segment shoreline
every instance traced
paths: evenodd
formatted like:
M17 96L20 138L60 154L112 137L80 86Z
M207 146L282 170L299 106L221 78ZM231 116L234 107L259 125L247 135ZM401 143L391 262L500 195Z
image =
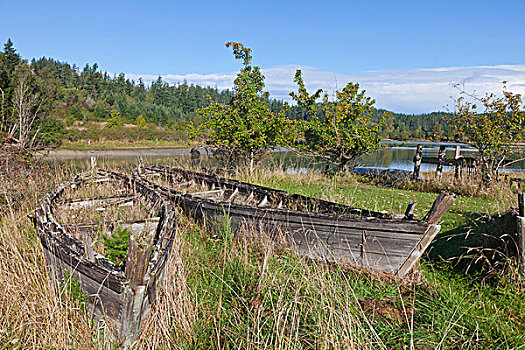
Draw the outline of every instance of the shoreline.
M59 148L42 150L37 153L45 160L63 160L87 158L93 156L100 158L121 158L140 157L185 156L189 156L192 147L173 147L171 148L143 148L117 149L99 150L95 149L91 150L82 150Z

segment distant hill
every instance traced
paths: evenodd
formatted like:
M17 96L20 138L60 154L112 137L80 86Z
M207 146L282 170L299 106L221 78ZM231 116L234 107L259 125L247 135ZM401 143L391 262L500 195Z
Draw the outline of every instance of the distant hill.
M23 67L28 67L31 73L31 88L42 101L36 129L48 143L59 144L64 140L70 141L92 139L125 139L131 141L139 139L186 140L188 136L187 124L191 122L198 125L200 121L198 109L209 105L210 99L224 103L230 103L233 95L232 91L189 84L185 81L170 85L160 77L147 86L141 79L137 81L126 79L124 73L113 75L100 71L96 63L80 68L73 64L44 57L29 61L23 60L9 39L0 55L0 88L4 93L2 108L2 120L8 120L15 105L15 89ZM418 115L408 115L393 113L383 110L376 110L373 117L378 121L383 120L383 137L401 140L452 137L445 120L446 114L441 112ZM288 108L287 117L291 119L304 119L306 113L297 106L290 106L287 102L267 98L267 102L275 112ZM7 128L7 123L3 123L3 127ZM130 124L137 127L130 128Z

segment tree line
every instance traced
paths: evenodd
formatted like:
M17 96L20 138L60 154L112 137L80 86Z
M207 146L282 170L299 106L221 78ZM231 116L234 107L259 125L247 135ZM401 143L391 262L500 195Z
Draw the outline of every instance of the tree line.
M9 38L0 54L0 91L1 95L0 116L1 133L27 146L40 143L60 145L61 140L98 137L99 131L81 132L73 126L93 122L111 122L110 126L120 127L119 132L104 130L110 137L131 136L129 131L125 131L121 124L136 124L143 131L135 130L133 137L151 137L156 126L166 130L178 131L175 137L183 139L187 137L189 123L199 125L203 118L197 111L214 103L229 104L234 96L234 91L189 84L185 81L171 85L160 77L147 85L140 77L137 82L129 79L122 73L114 76L101 71L96 63L86 65L82 68L72 64L45 57L28 61L20 56ZM425 115L404 115L381 110L373 110L372 120L379 123L383 119L381 137L402 140L417 138L454 138L444 119L444 113L433 113ZM270 99L269 95L259 96L273 113L283 113L288 120L308 120L312 116L300 105L289 105L286 101ZM173 132L159 135L173 138ZM321 116L325 112L318 106L318 112Z

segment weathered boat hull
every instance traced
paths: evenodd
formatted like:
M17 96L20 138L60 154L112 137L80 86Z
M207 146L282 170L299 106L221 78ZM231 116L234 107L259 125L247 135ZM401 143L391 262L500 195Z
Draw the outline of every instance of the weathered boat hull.
M287 202L307 201L305 205L318 208L323 212L284 209L237 204L221 200L217 201L158 186L177 203L181 205L187 213L216 227L227 221L235 231L250 230L262 232L293 247L298 254L313 258L339 262L392 273L402 276L409 271L440 230L438 222L453 202L453 197L443 194L438 197L431 211L423 221L414 220L409 217L399 216L359 209L303 196L288 194L284 192L211 175L190 172L182 170L148 166L146 170L181 179L204 182L215 188L221 188L230 193L234 190L249 193L258 203L273 195L280 203Z
M116 334L120 343L131 344L138 336L142 320L156 296L158 283L163 277L166 271L166 265L173 247L173 240L175 236L177 219L173 205L149 185L121 174L97 169L95 173L89 172L80 174L71 180L60 184L40 201L35 211L34 223L41 241L51 275L60 285L71 282L73 277L87 297L90 313L95 319L105 322ZM153 252L149 246L149 259L143 263L147 265L146 271L138 281L132 279L137 274L130 270L122 271L102 256L92 251L91 247L71 234L73 225L78 234L97 228L93 224L70 225L62 225L56 221L52 208L67 187L81 186L84 182L93 181L94 174L119 183L142 196L160 211L153 239ZM144 220L134 220L126 224L144 224Z

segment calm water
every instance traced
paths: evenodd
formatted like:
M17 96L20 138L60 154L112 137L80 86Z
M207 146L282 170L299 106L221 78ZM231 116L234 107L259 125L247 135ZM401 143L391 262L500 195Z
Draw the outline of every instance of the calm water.
M465 144L455 143L440 143L430 142L410 143L402 144L390 142L385 144L389 148L384 148L378 151L373 154L364 156L357 160L356 163L365 167L379 167L391 169L409 170L413 171L413 159L416 149L418 143L424 145L423 152L423 156L434 157L438 156L439 147L446 144L446 158L454 158L455 153L455 149L457 145L461 146L461 155L465 157L476 157L477 151L471 148L467 148ZM513 164L502 171L511 172L525 172L525 159ZM435 171L437 165L425 164L421 164L421 171ZM443 171L453 171L452 167L445 167Z
M57 162L65 164L78 164L84 162L88 162L91 156L96 156L100 166L117 162L137 163L141 161L146 164L164 163L178 160L189 159L189 150L179 149L162 149L160 150L92 151L80 151L63 154L50 155L47 159L52 162ZM413 171L413 159L417 143L384 142L385 147L369 155L363 156L354 162L354 166L404 170ZM266 162L274 163L292 171L305 171L310 168L322 169L324 166L322 162L304 158L292 152L282 151L273 154ZM461 145L461 155L474 157L476 150L467 148L463 144L447 143L447 158L454 158L455 145ZM419 142L424 145L423 155L437 157L439 146L444 143ZM525 172L525 161L519 161L503 171L514 172ZM436 166L428 164L422 164L421 171L434 171ZM445 167L444 171L451 171L451 167ZM208 162L204 161L203 166L209 166Z

